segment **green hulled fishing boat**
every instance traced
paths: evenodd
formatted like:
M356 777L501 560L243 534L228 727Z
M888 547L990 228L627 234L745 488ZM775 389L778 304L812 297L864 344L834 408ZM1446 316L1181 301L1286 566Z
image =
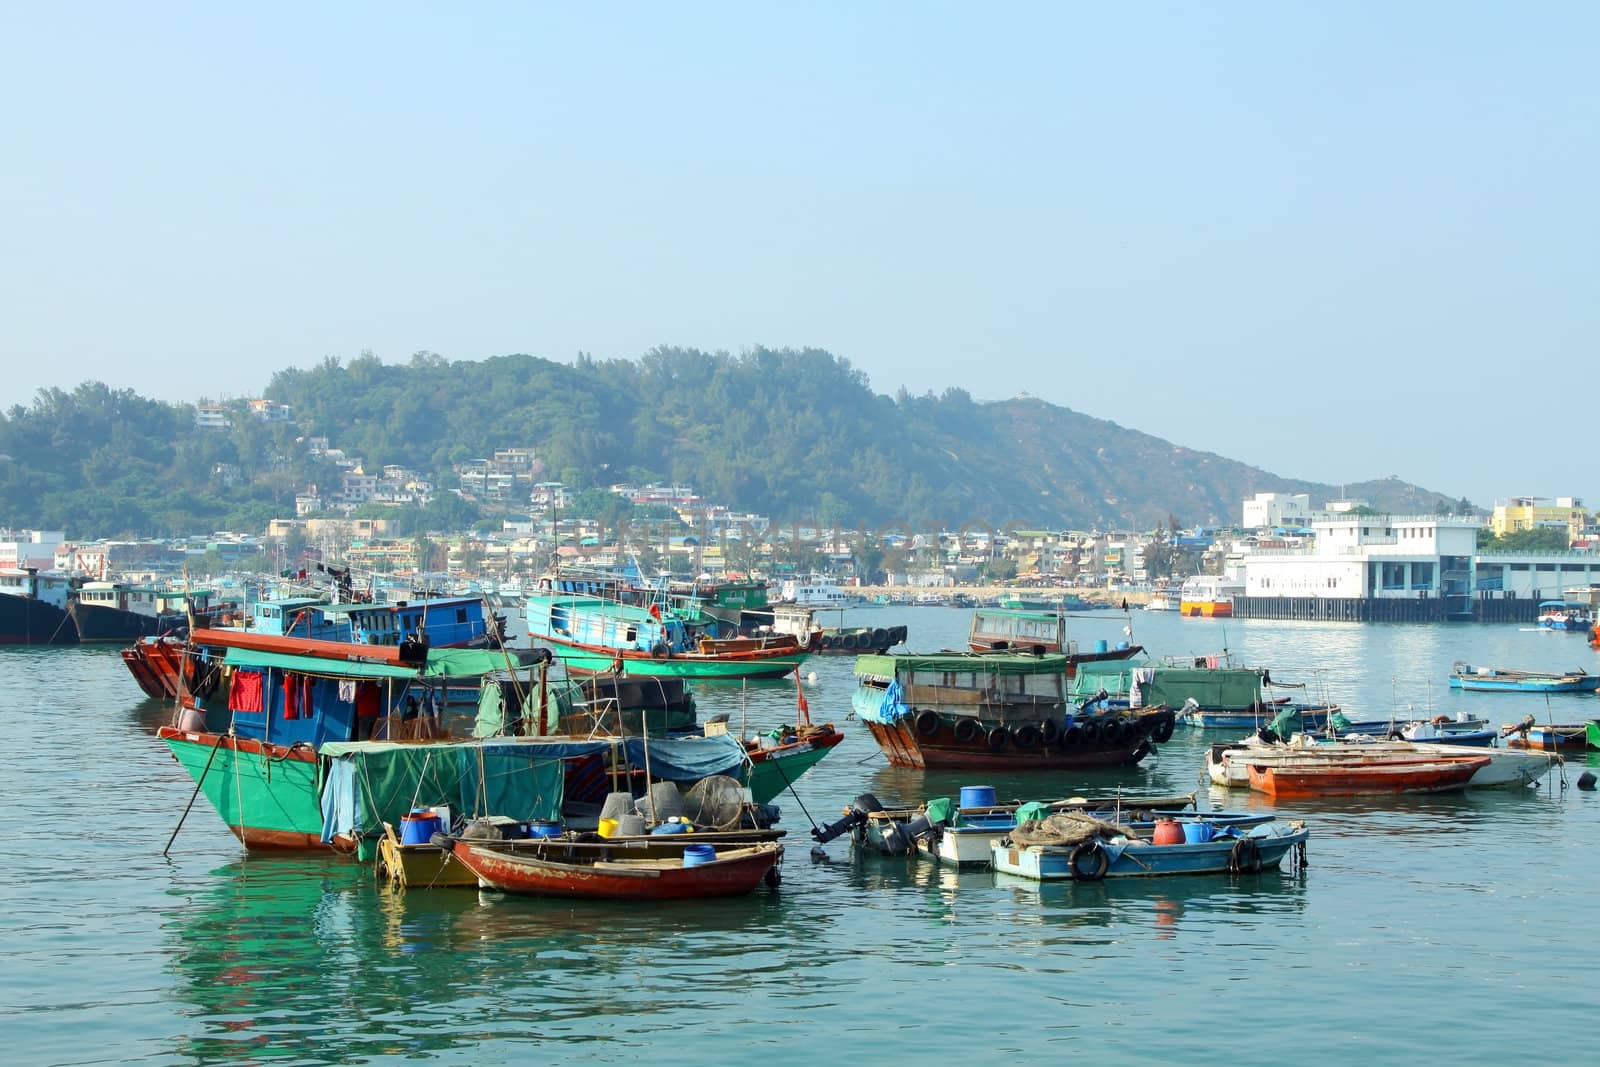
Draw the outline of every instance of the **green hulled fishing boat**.
M760 637L715 637L705 628L657 604L642 606L591 596L557 594L529 596L525 612L531 639L549 646L570 672L589 674L608 673L695 679L748 679L777 678L794 672L810 650L793 634L776 634Z

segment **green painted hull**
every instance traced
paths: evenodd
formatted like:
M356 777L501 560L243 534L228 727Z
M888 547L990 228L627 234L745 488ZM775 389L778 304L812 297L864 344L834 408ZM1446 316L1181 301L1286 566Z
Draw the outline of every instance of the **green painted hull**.
M746 782L754 801L758 803L769 803L787 791L789 784L795 781L834 749L830 747L810 749L778 760L765 760L751 765Z
M682 655L662 658L627 656L623 662L623 673L631 676L664 677L707 680L724 679L732 680L778 678L792 674L808 655L804 650L789 654L755 660L722 659ZM558 657L569 671L584 673L610 673L616 662L614 655L551 642Z
M195 781L224 823L250 849L327 849L321 841L322 821L319 799L318 764L295 757L275 759L254 750L236 751L225 743L213 749L215 737L163 736L173 755Z
M1590 720L1586 725L1586 744L1592 749L1600 749L1600 720Z

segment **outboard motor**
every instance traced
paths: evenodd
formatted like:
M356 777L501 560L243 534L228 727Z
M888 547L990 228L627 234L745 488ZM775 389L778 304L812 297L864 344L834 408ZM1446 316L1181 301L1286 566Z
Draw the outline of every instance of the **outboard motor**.
M927 814L923 813L912 820L902 825L888 824L882 834L883 845L890 854L898 855L908 853L914 850L916 841L932 831L933 825Z
M826 824L811 831L813 838L820 844L826 843L858 827L865 825L871 813L884 810L882 805L872 793L866 793L858 796L843 817L835 822Z

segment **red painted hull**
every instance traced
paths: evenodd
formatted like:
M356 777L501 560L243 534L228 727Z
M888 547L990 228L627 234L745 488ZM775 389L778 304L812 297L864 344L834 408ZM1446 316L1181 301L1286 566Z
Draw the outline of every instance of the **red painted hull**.
M1250 788L1274 797L1297 797L1424 793L1445 791L1463 788L1476 771L1490 763L1489 756L1454 759L1418 760L1399 760L1356 765L1344 765L1277 767L1255 764L1249 766Z
M1083 745L1070 748L1040 742L1024 749L1009 743L998 750L990 746L984 734L970 740L958 740L949 724L942 723L932 736L918 736L912 716L893 724L865 722L892 765L912 768L1011 771L1044 770L1076 770L1136 765L1150 750L1145 734L1112 744Z
M179 696L180 676L185 645L180 639L160 637L144 639L121 651L122 658L141 689L149 696L156 699L175 699Z
M691 867L662 863L568 863L543 860L459 841L454 845L454 857L486 884L504 892L527 895L601 899L636 900L684 899L739 895L751 892L773 868L783 853L780 845L767 845L734 850L725 858Z

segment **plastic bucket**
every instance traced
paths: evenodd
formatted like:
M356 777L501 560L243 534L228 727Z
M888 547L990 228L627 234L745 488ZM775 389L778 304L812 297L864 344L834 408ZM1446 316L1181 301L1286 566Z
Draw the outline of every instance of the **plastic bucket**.
M713 862L716 858L714 846L697 844L684 846L683 855L683 867L691 867Z
M1180 827L1177 821L1169 818L1157 819L1153 829L1152 843L1156 845L1171 845L1183 843L1190 840L1186 828Z
M1104 653L1108 651L1108 644L1105 639L1095 640L1094 651L1096 653Z
M438 815L431 812L413 812L401 817L401 843L405 845L416 845L429 843L433 834L441 831L442 823Z
M559 837L562 832L562 826L559 822L547 820L538 820L529 823L527 837L532 838L550 838Z
M618 820L614 818L600 818L598 822L598 833L603 838L610 838L617 832L618 826Z
M995 806L996 801L996 791L994 786L987 785L961 787L960 792L959 806L964 809Z
M1215 835L1215 827L1209 822L1197 821L1195 822L1185 822L1183 826L1184 838L1186 842L1191 844L1206 843L1212 841Z

